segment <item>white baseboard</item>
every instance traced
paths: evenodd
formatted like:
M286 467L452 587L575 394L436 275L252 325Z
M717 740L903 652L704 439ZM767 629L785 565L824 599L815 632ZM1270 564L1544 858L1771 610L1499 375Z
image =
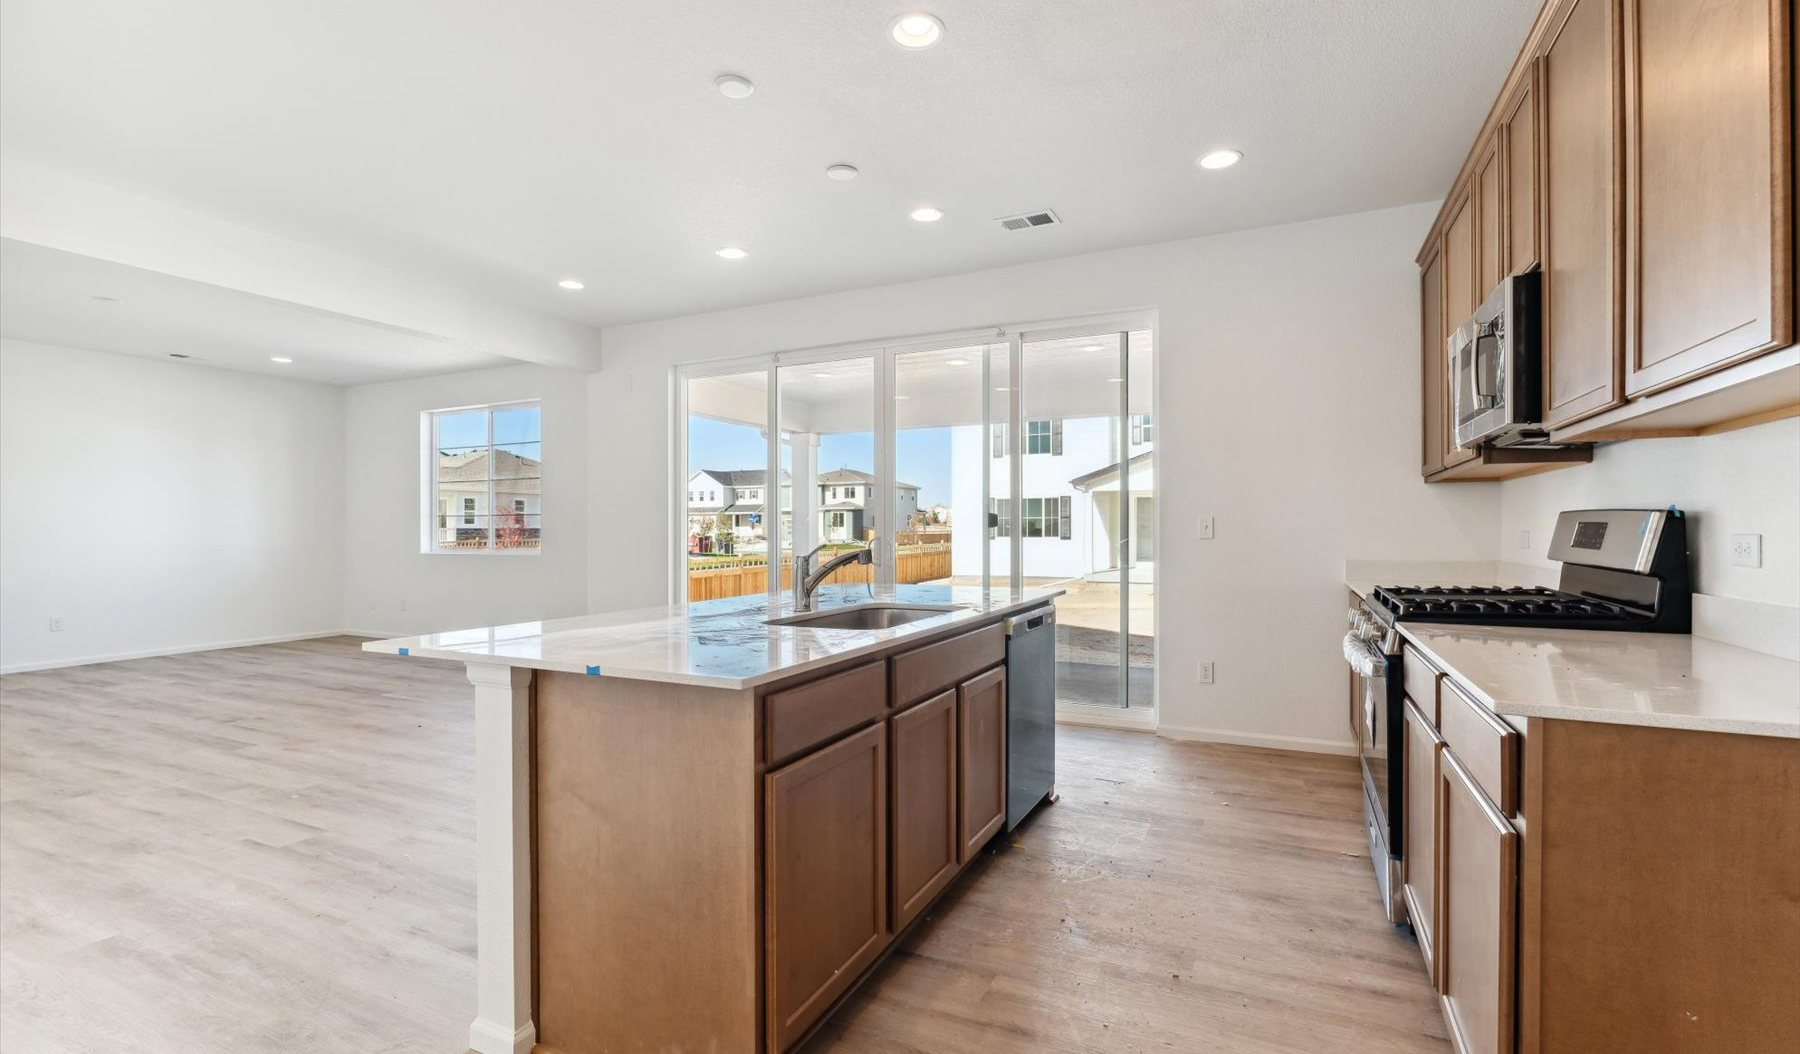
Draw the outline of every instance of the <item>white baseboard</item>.
M1062 724L1141 731L1155 731L1157 727L1157 717L1154 709L1073 705L1064 705L1056 707L1055 722Z
M528 1021L516 1030L509 1030L499 1023L477 1018L472 1022L470 1030L470 1050L478 1054L529 1054L536 1042L535 1023Z
M0 675L62 668L252 646L308 640L345 635L346 631L334 630L282 635L127 652L104 654L39 662L0 665Z
M1245 732L1221 729L1161 726L1156 727L1157 734L1174 740L1205 742L1347 756L1354 756L1356 752L1355 744L1350 742Z

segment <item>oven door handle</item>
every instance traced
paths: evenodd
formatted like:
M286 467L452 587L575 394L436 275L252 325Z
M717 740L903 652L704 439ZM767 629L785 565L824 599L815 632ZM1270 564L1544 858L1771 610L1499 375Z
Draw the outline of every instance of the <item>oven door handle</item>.
M1378 663L1385 662L1385 656L1377 656L1366 641L1354 633L1350 633L1345 636L1343 643L1343 653L1350 668L1358 675L1367 678L1377 676Z

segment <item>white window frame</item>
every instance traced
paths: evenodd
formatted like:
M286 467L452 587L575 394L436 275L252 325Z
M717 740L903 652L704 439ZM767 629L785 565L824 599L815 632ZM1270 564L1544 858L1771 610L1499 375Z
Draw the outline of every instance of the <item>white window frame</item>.
M541 555L543 544L543 496L548 475L543 466L543 413L541 399L526 399L425 410L421 414L421 523L420 552L425 555L464 556L534 557ZM539 489L540 503L539 546L532 548L494 548L497 501L491 470L488 481L487 522L488 546L477 549L441 548L437 546L438 500L438 417L445 415L483 411L487 416L487 446L491 453L494 443L493 412L536 406L539 410ZM459 507L449 509L450 520L458 526L463 526L465 512Z

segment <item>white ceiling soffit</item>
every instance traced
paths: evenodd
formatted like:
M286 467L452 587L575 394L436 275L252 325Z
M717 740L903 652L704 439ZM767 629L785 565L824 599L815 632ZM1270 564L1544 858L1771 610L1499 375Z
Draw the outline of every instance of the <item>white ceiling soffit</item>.
M578 319L610 325L1428 200L1443 194L1537 9L1539 0L1448 3L1425 0L1138 0L1048 4L943 0L930 6L948 28L936 47L908 52L886 37L899 0L695 0L683 3L315 0L303 5L173 0L5 0L0 5L0 152ZM1022 234L1003 231L994 218L1047 206L1064 222ZM1243 162L1219 173L1197 170L1194 159L1221 146L1244 151ZM723 99L713 81L729 71L756 83L751 98ZM824 176L832 162L855 164L861 177L841 183ZM941 222L917 224L906 213L925 204L944 210ZM720 246L744 246L748 260L719 260ZM586 283L579 293L556 288L564 276Z
M176 354L193 364L341 385L512 364L512 360L434 337L195 281L12 240L0 238L0 334L16 339L164 359ZM286 364L271 362L272 356L292 359Z

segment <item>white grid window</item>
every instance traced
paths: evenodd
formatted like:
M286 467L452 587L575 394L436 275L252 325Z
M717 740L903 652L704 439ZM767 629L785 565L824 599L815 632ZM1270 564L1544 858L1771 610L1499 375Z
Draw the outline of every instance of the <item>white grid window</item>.
M536 401L431 412L427 415L428 446L425 455L428 518L424 548L426 552L536 552L541 546L541 408Z

